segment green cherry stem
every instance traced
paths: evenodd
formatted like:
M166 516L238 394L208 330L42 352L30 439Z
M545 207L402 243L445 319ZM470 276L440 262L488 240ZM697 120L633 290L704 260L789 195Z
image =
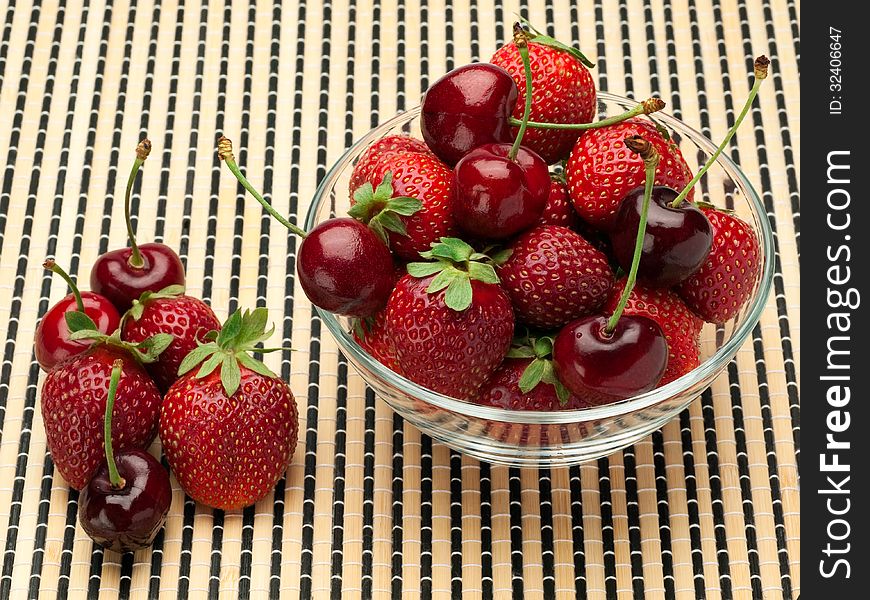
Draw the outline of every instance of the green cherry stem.
M131 215L130 198L135 179L141 166L149 156L151 149L151 142L147 139L142 139L136 147L136 158L130 172L127 183L125 195L125 221L132 252L130 257L127 262L132 268L139 269L144 268L145 263L140 252L132 226Z
M645 176L645 184L643 201L632 262L624 289L617 306L609 320L605 329L608 334L613 332L627 304L636 281L645 235L648 211L657 167L660 159L660 155L652 144L640 136L631 136L625 139L626 146L633 152L639 155L644 160Z
M112 444L111 429L112 417L115 400L120 379L122 373L123 363L121 359L114 360L109 386L104 419L104 440L105 450L111 486L115 489L120 489L125 485L125 481L119 474L115 460Z
M68 273L55 262L54 259L46 259L43 265L45 269L59 275L64 279L71 289L76 301L78 311L84 313L85 309L80 291Z
M600 128L614 125L636 116L643 115L648 115L662 110L665 106L664 101L657 97L650 97L624 113L606 118L598 121L587 123L573 123L567 124L529 121L525 124L530 128L541 129L568 130L587 130ZM522 122L512 117L509 121L512 126L518 126Z
M524 110L522 119L518 123L519 129L512 147L509 153L508 158L513 161L517 155L528 124L532 102L532 76L528 48L528 38L526 32L519 23L514 23L513 31L514 33L514 42L519 51L524 68L526 88Z
M226 163L227 167L246 190L253 195L256 200L260 203L267 212L290 231L296 235L304 239L307 235L305 231L293 224L277 212L252 185L241 172L234 159L232 143L228 138L221 136L218 141L218 153L219 159Z
M749 111L757 95L763 80L767 78L770 61L766 56L762 55L755 59L754 66L754 74L755 80L748 97L741 112L717 149L710 157L702 167L674 200L670 205L675 208L679 207L691 189L709 169L715 162L724 150L733 137Z

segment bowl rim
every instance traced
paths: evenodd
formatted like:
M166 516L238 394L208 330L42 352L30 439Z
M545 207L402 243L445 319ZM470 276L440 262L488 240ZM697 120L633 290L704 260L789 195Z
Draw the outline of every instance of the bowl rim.
M315 306L316 312L336 340L342 352L363 364L391 386L437 407L472 418L522 424L553 425L619 417L653 406L684 392L710 376L722 370L742 346L761 317L771 290L774 274L774 250L773 235L766 207L752 184L737 164L723 152L716 160L734 181L739 183L761 225L759 234L764 260L763 269L745 318L727 341L699 366L674 381L645 393L610 404L577 409L553 411L517 411L482 405L437 393L421 386L389 369L366 353L344 328L334 314ZM347 158L388 131L411 120L420 114L420 106L415 106L392 117L367 133L350 146L332 166L318 185L307 212L304 225L306 231L314 227L321 205L338 174L338 167L346 162ZM688 137L710 156L718 147L704 135L668 113L656 112L656 118L673 130ZM598 92L597 101L633 106L637 101L611 93Z

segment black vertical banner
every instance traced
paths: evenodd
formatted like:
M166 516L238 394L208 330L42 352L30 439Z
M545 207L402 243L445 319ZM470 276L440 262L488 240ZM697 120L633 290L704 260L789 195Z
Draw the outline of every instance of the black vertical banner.
M802 303L803 347L801 366L803 374L802 398L801 499L801 589L803 598L866 598L870 571L867 566L870 547L867 514L870 496L870 414L866 389L870 351L867 313L870 307L870 244L866 182L870 158L867 119L864 112L867 71L867 24L865 3L855 2L804 2L802 17L801 103L802 107L803 203Z

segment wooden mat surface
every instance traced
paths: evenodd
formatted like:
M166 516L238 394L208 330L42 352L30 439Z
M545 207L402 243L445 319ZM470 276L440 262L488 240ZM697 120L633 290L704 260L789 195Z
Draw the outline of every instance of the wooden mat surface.
M475 0L289 2L23 1L0 0L0 553L0 597L321 598L460 598L797 598L800 583L798 474L799 422L799 31L798 0L539 0L527 3ZM365 388L319 323L294 276L295 242L219 169L213 142L221 132L234 140L240 164L280 211L301 221L319 179L354 139L403 108L413 106L429 83L449 69L474 59L487 60L505 37L517 13L580 47L594 60L600 89L641 98L659 92L674 112L714 140L721 139L747 94L752 56L764 53L772 58L772 76L730 150L762 194L777 237L775 290L751 339L711 389L662 430L619 454L573 469L521 470L480 464L422 437ZM32 341L38 318L67 291L39 265L53 255L84 283L97 254L125 243L122 188L137 140L147 133L155 146L133 200L140 239L163 241L179 249L187 268L189 291L210 301L221 318L237 306L269 306L281 342L298 350L265 359L291 382L304 421L293 462L273 493L249 510L224 514L187 501L176 482L167 527L152 549L121 557L96 549L76 521L77 500L47 456L38 394L44 376L34 361Z

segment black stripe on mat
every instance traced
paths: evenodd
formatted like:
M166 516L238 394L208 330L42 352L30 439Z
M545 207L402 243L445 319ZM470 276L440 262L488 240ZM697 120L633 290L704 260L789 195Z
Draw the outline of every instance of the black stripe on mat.
M178 4L176 15L176 24L174 36L171 69L169 81L169 92L167 96L167 111L161 161L154 235L155 242L162 242L164 237L168 194L168 188L174 131L183 26L185 5L183 1ZM150 598L156 596L159 589L163 560L163 552L165 537L165 531L163 527L158 533L153 543L150 558L149 591ZM160 460L167 469L169 464L161 452ZM155 22L160 18L156 13L151 19ZM157 36L152 34L152 39L156 42Z
M67 174L73 125L78 95L78 86L81 70L82 58L87 30L87 19L89 12L89 0L84 1L82 7L75 57L70 85L63 139L60 156L57 182L55 188L55 203L62 203ZM49 515L51 507L51 494L54 470L54 466L50 453L46 452L43 464L43 475L41 480L34 543L29 590L30 597L38 597L44 558ZM70 273L75 274L74 270L70 267Z
M796 241L796 246L798 261L800 260L800 193L797 180L797 173L794 162L794 155L789 127L779 58L774 33L772 9L769 0L764 0L763 7L766 30L769 37L769 51L771 62L771 77L773 81L787 176ZM780 317L780 326L787 391L789 400L795 450L795 463L799 465L800 451L800 404L795 361L794 359L788 319L782 317L785 312L785 303L783 298L781 307L779 293L777 299L777 306Z
M511 556L512 579L511 577L512 591L514 600L520 600L524 599L523 560L522 504L522 483L520 477L520 469L511 466L508 471L510 528Z
M615 564L616 563L611 486L609 471L609 462L607 458L602 458L597 461L600 505L599 510L601 517L601 530L603 546L603 553L605 589L607 598L615 598L617 594L617 582Z
M494 596L492 536L492 491L491 468L490 464L486 462L479 462L480 474L480 494L481 544L482 594L483 600L491 600Z
M577 598L586 598L587 589L585 543L583 523L582 488L581 469L577 466L569 467L569 484L571 503L573 557L575 577L575 592Z
M5 79L5 70L12 29L16 6L14 2L10 2L7 6L6 17L3 32L2 40L0 40L0 92L2 90Z
M425 599L431 598L433 585L432 574L432 563L433 559L432 550L433 533L432 506L433 480L433 445L430 437L421 433L421 597Z
M542 563L542 574L543 592L545 598L554 598L556 593L554 533L553 505L552 500L552 477L550 468L540 468L539 473L539 492L541 529Z
M333 598L341 597L344 555L343 550L344 539L347 444L348 382L348 366L346 358L339 352L337 372L335 454L331 556L330 593ZM345 129L344 142L345 148L351 147L353 140L355 66L356 44L356 0L351 0L348 7L348 28L346 37L347 71L345 98Z
M643 600L645 593L643 570L643 563L642 540L640 525L640 514L638 496L638 484L636 466L636 459L634 446L630 446L623 451L623 456L625 477L626 509L627 513L630 561L632 576L632 588L635 598Z
M179 256L186 267L190 242L190 234L194 187L196 172L198 141L201 113L206 47L206 38L208 30L208 5L203 5L200 10L200 18L191 120L191 129L189 138L184 201L179 247ZM183 600L188 597L189 589L196 504L191 498L185 495L181 536L181 548L179 558L179 579L178 598ZM211 287L206 288L204 279L203 284L203 300L210 301ZM208 261L208 250L204 268L210 268Z
M705 424L705 438L707 442L708 463L710 471L710 482L714 523L714 537L717 550L716 555L722 593L727 598L731 593L731 585L730 561L728 553L721 488L721 480L719 476L717 449L714 416L711 403L708 412L703 403L712 397L709 390L702 397L702 413ZM700 32L697 16L696 0L689 0L689 8L695 77L695 85L698 97L701 132L709 138L711 134ZM690 424L688 432L690 440L686 440L686 425L682 425L683 429L683 442L684 460L693 460ZM714 443L710 445L711 434Z
M29 261L30 245L50 115L51 104L66 10L60 6L56 17L41 106L23 223L6 340L4 346L2 387L0 385L0 402L2 422L5 426L5 412L9 391L9 374L17 343L17 338L22 306L22 297ZM31 350L31 357L24 403L10 504L10 509L0 585L0 597L9 598L22 508L26 473L37 394L37 384L40 368ZM9 149L9 161L4 175L11 182L16 164L20 131L31 72L37 27L42 6L38 3L33 7L17 101ZM47 244L47 255L53 255L56 248L62 202L56 195L53 204ZM38 317L47 311L52 279L51 273L46 271L42 275ZM4 202L7 197L4 182ZM65 165L60 177L65 176Z
M215 255L217 240L217 226L220 197L221 163L216 152L212 152L212 158L209 209L209 217L207 223L206 251L203 286L203 298L211 298L213 294L215 267ZM223 132L226 107L231 30L232 8L231 0L225 0L223 14L221 49L214 131ZM224 510L212 509L212 541L208 585L209 595L215 597L220 593L221 579L222 547L223 543L225 517ZM230 309L234 305L235 298L231 290L230 295ZM238 229L234 233L234 239L238 236ZM233 247L234 258L237 249Z
M249 1L247 35L245 47L245 72L243 88L240 140L240 159L243 164L248 164L247 157L250 140L251 102L253 83L253 62L256 15L256 6ZM254 520L257 506L251 505L242 510L242 522L239 564L239 598L247 600L250 596L253 552ZM246 202L246 193L239 183L234 231L233 252L230 285L231 310L231 314L238 306L237 300L240 290L241 258L244 228L244 209ZM262 211L261 216L260 245L260 256L258 261L257 292L256 307L266 307L266 287L268 271L268 228L264 235ZM269 188L264 183L263 192L268 193ZM266 260L264 266L263 255L264 242ZM256 358L262 360L262 353L256 353Z

